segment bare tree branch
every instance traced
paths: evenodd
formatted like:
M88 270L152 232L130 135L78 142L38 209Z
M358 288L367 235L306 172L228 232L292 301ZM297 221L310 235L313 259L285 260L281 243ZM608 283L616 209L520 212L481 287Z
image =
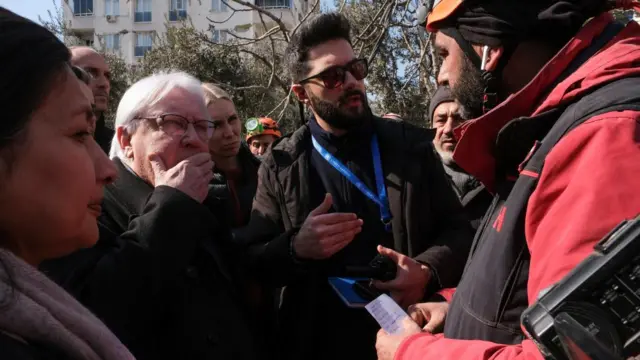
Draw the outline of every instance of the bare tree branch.
M278 124L282 119L283 117L285 112L288 107L289 106L292 95L292 88L290 88L290 90L287 96L286 97L286 102L278 116Z
M268 83L267 87L270 87L273 82L276 72L276 62L277 54L276 56L275 44L270 35L269 37L271 46L272 54L272 59L273 59L272 63L271 72ZM267 26L264 20L262 13L258 13L263 26L266 29Z
M297 24L291 32L291 36L295 33L302 23L304 23L308 18L315 10L319 5L320 4L320 0L316 0L312 7L307 12L300 22ZM347 0L343 0L343 6L346 1Z
M286 102L288 104L290 97L290 96L292 92L292 88L290 86L289 90L288 95L284 98L270 111L265 115L268 117L272 114L278 109ZM276 121L279 122L280 118ZM286 104L284 108L286 109Z
M346 4L346 0L342 0L342 2L339 8L338 13L342 13L344 9Z
M278 25L284 36L287 41L289 40L288 30L286 26L282 21L282 20L269 11L255 5L246 1L240 0L233 0L234 2L252 9L268 17L272 20ZM226 0L221 0L224 1Z

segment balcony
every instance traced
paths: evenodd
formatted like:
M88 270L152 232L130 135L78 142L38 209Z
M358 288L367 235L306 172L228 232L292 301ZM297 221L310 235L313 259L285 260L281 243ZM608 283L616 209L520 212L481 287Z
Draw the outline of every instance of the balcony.
M151 22L152 20L152 12L150 11L146 12L135 12L134 18L134 22Z
M265 9L291 9L292 7L292 0L255 0L255 5Z
M169 12L169 21L175 22L178 21L183 20L187 18L187 11L185 10L172 10L170 11Z
M134 56L137 57L143 57L146 53L152 49L152 46L135 46L134 51Z

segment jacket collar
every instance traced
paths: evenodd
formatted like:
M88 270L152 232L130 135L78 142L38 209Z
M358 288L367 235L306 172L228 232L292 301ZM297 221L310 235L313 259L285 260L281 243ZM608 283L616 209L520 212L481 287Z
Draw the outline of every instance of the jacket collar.
M598 86L617 79L640 73L640 69L631 65L639 57L638 38L638 24L632 22L615 38L613 45L608 44L596 55L590 59L571 75L552 89L549 88L582 50L586 49L613 19L611 15L607 13L592 20L553 57L525 87L488 113L479 118L467 122L455 129L456 136L459 140L454 155L455 160L463 169L477 178L490 190L494 191L496 172L495 145L498 135L504 126L515 118L538 115L558 106L569 103Z
M112 193L117 200L126 208L130 215L136 215L142 213L146 204L147 199L155 189L141 178L119 159L117 158L113 160L118 172L118 177L116 181L106 187L108 191Z
M406 152L423 151L425 147L430 147L435 135L435 129L416 128L409 132L405 132L405 126L403 122L372 116L372 120L369 127L363 131L377 134L380 144L381 152L385 147L396 149L401 152ZM292 165L297 160L308 152L312 148L311 139L312 131L310 121L292 133L277 140L272 146L271 156L265 158L263 164L268 167L276 167L281 170ZM398 135L405 136L405 141L399 140Z

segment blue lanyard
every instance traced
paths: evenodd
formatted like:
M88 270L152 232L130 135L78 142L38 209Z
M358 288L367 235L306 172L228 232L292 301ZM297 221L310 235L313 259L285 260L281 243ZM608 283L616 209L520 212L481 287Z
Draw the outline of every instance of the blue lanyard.
M368 187L339 160L320 145L312 135L312 142L314 147L323 158L333 167L337 170L366 196L380 207L381 219L386 231L391 231L391 223L392 217L389 206L387 194L382 171L382 167L380 158L380 154L377 136L374 134L371 141L371 150L373 158L373 162L378 195L374 194Z

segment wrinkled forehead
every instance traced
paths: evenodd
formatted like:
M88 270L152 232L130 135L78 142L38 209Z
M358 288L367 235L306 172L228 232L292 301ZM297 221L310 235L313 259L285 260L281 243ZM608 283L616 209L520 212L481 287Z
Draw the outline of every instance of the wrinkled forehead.
M437 116L441 116L445 117L459 112L459 106L457 102L453 101L446 101L448 102L443 102L437 106L434 112L436 117Z
M145 115L150 115L154 116L166 113L171 113L180 115L188 118L203 119L209 119L209 115L206 107L204 98L200 95L179 87L174 88L169 90L164 94L152 105L148 108Z
M353 48L346 39L334 39L315 46L308 51L308 65L310 70L308 75L313 75L333 66L345 65L356 58Z

